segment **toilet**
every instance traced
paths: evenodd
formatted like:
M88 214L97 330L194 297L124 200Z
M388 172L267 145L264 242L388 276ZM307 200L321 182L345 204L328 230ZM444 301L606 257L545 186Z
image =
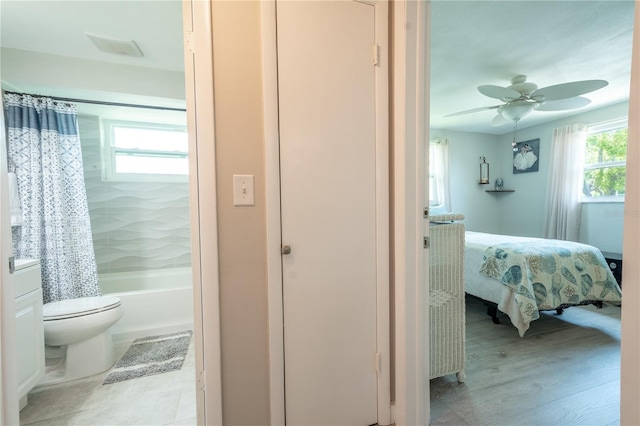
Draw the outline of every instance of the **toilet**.
M119 298L111 296L98 296L63 300L44 304L43 309L46 371L44 379L37 386L60 383L85 377L106 371L114 365L115 359L110 329L123 315L123 309Z

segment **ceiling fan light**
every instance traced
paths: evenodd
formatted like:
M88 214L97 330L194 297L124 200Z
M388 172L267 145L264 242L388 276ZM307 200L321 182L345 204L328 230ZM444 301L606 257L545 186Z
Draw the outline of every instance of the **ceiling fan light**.
M515 102L510 104L504 105L501 109L500 113L506 118L515 122L517 122L531 113L534 109L534 105L530 103L520 102Z

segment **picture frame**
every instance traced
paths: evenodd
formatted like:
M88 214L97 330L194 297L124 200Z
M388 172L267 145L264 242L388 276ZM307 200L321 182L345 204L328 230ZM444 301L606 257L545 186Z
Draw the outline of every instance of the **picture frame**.
M513 174L536 172L539 170L539 154L540 138L516 143L513 155Z

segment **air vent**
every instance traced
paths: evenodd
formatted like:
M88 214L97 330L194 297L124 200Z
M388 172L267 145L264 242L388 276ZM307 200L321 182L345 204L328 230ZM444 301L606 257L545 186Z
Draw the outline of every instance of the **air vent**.
M99 50L106 53L135 57L142 57L143 53L135 41L131 40L121 40L103 36L87 33L84 34L94 43Z

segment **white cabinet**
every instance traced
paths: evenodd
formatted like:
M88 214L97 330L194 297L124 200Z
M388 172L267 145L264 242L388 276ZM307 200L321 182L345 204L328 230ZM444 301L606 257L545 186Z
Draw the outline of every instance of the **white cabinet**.
M464 219L463 215L448 214L429 217L430 223L429 229L430 237L429 262L430 326L430 378L456 373L459 382L463 382L465 378L464 372L465 360L465 302L464 279L464 258L465 228L463 224L457 221Z
M18 370L18 393L20 400L20 409L26 405L28 392L37 385L45 373L44 335L42 309L43 301L40 263L36 260L16 260L16 269L12 277L15 295L17 356Z

